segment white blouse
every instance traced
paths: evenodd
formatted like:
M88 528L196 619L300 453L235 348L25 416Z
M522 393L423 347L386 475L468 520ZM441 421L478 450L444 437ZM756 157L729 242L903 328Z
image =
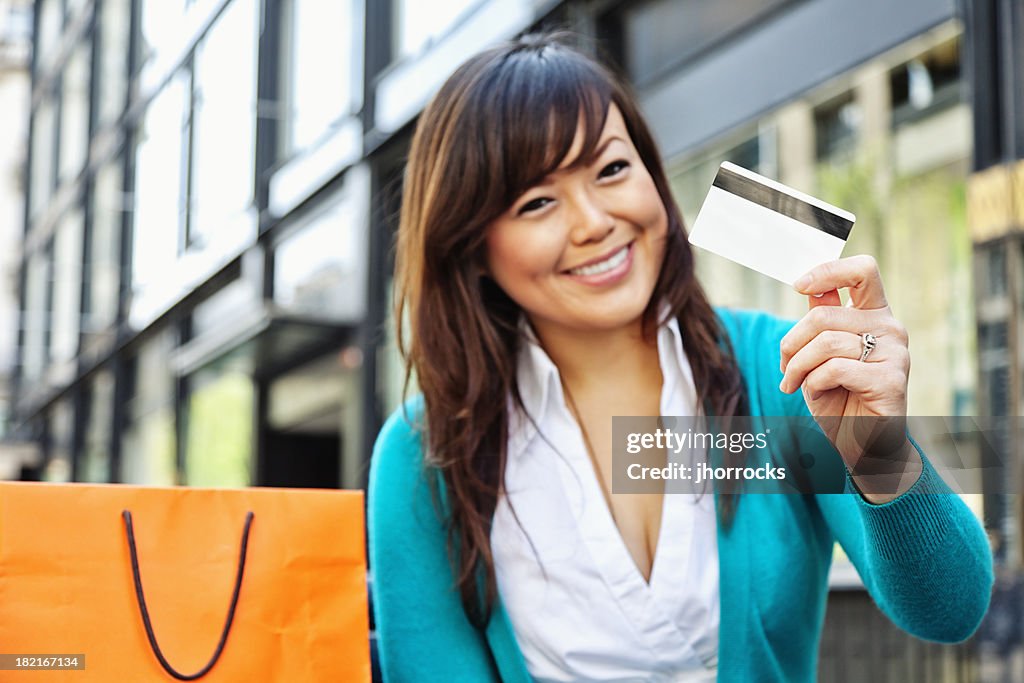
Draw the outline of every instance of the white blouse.
M719 571L713 494L665 494L661 526L649 583L644 580L619 533L603 496L578 425L567 408L557 369L524 322L527 338L518 359L517 376L522 399L547 441L517 409L510 407L509 451L505 474L506 494L497 503L491 535L498 588L529 671L536 681L690 682L716 680L719 619ZM660 403L661 415L696 415L696 391L676 320L672 318L658 333L659 357L664 380Z

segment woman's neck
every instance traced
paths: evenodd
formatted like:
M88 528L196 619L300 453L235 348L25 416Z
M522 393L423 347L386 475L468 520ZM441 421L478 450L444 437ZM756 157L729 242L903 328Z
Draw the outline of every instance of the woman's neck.
M559 370L562 380L574 394L580 395L596 391L600 393L610 385L639 382L660 387L662 379L656 335L648 339L643 336L641 320L631 326L607 331L575 330L543 323L533 322L533 328L543 348Z

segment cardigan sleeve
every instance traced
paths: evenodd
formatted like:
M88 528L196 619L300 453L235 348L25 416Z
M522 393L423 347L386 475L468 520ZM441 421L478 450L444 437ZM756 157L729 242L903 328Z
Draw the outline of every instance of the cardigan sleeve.
M993 583L992 556L986 535L978 519L940 477L918 444L911 439L925 466L914 486L890 502L875 505L858 492L848 471L845 472L845 493L815 494L814 500L829 528L850 559L877 605L900 628L922 639L950 643L963 641L973 634L987 611ZM794 323L763 314L732 320L751 329L734 331L740 363L747 366L748 389L757 396L751 398L763 415L811 415L801 391L788 396L777 388L781 379L779 343ZM812 452L826 452L828 457L841 457L821 430L816 431L813 444L800 444Z
M410 422L414 415L421 414L422 399L413 399L389 418L379 434L372 455L368 488L368 526L370 569L373 581L375 623L382 674L386 683L446 683L450 681L495 681L491 655L484 635L471 625L464 613L448 559L444 524L435 507L423 466L420 434Z
M992 559L986 535L978 519L940 477L915 441L924 465L921 475L911 488L892 501L878 505L869 502L854 488L848 472L846 494L817 494L816 501L831 530L851 560L878 606L899 627L920 638L949 643L964 641L974 633L988 608L993 581Z

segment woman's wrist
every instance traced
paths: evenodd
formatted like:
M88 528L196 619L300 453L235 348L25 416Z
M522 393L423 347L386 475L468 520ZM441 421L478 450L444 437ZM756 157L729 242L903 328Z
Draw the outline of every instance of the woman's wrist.
M875 454L866 454L859 459L857 466L850 470L851 479L860 495L871 504L879 505L890 502L912 488L919 478L924 466L922 458L908 438L895 453L887 453L882 456Z

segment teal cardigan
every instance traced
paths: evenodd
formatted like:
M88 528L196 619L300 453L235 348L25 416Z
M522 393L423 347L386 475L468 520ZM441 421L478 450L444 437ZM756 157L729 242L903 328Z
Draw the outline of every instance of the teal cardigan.
M911 490L885 505L870 504L854 489L847 473L846 494L741 496L732 526L725 531L719 524L720 615L718 681L814 681L828 589L827 582L834 540L841 544L877 605L897 626L922 639L953 643L969 638L987 610L993 578L992 559L985 532L972 512L945 484L922 453L925 468ZM375 615L382 672L386 682L442 683L488 681L525 682L531 679L500 598L485 631L474 629L464 614L448 557L444 524L433 503L423 466L421 433L411 425L422 421L422 399L418 397L387 419L374 448L368 490L368 528ZM793 323L762 313L718 309L718 314L732 342L748 390L751 415L809 415L801 391L788 396L777 388L781 380L779 342ZM822 434L816 447L840 458Z

